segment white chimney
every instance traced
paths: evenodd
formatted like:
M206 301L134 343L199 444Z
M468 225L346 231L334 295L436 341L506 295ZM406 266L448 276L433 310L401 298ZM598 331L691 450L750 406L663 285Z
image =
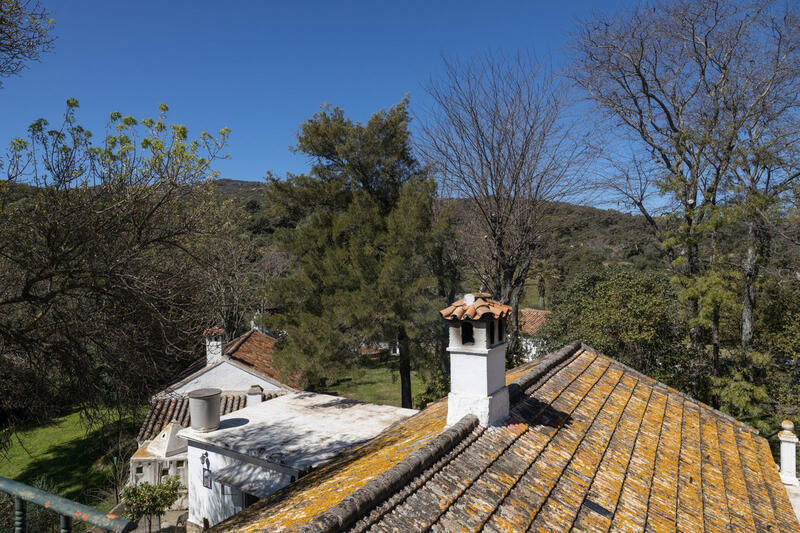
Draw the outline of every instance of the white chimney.
M220 420L220 397L221 393L220 389L212 388L204 388L192 391L188 394L189 400L190 422L190 427L195 430L201 432L208 432L216 430L219 426Z
M263 389L258 385L253 385L247 392L247 399L246 406L249 407L258 404L262 402L262 397Z
M792 485L796 486L800 484L796 475L796 450L798 443L798 438L793 432L794 426L792 422L788 420L784 420L781 425L783 430L779 433L780 449L780 476L783 483L787 485Z
M220 326L215 326L204 331L204 334L206 346L206 363L208 367L215 364L223 359L223 339L225 332Z
M511 312L511 307L492 300L490 295L482 293L464 295L464 299L455 302L440 313L449 322L449 347L451 366L451 391L448 397L448 409L447 426L454 424L466 415L473 414L478 417L480 425L487 427L503 421L509 414L509 394L505 385L506 319Z

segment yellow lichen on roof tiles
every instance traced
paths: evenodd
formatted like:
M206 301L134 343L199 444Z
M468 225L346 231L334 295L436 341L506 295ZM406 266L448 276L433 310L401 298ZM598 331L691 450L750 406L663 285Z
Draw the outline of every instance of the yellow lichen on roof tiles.
M349 451L338 459L301 478L287 488L289 492L280 491L243 511L226 524L226 531L261 531L266 528L270 531L293 531L335 505L348 495L405 458L441 433L446 423L447 409L446 400L440 400L419 413L394 425L374 439Z
M452 456L445 457L403 489L368 515L361 512L359 526L372 531L459 530L484 531L794 531L800 529L770 453L767 441L744 424L592 350L583 347L551 370L527 381L525 394L512 404L509 422L497 427L476 430ZM222 525L224 531L297 530L403 459L443 429L447 403L439 401L421 413L393 427L372 442L348 452L347 456L309 475ZM536 362L507 373L507 384L534 368Z
M747 494L747 485L745 481L734 435L735 430L731 424L718 419L717 424L721 456L726 488L726 495L728 499L728 506L731 516L731 522L735 530L752 531L757 530Z

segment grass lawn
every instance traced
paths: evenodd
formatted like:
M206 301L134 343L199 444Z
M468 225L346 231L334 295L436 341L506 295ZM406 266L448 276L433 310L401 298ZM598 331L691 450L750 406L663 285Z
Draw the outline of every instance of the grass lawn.
M397 406L401 406L400 378L398 371L393 368L393 362L381 363L376 361L367 363L360 368L353 370L350 374L339 379L330 384L324 392L349 398L372 403ZM416 373L412 371L412 397L423 391L424 384Z
M113 495L106 488L111 486L111 466L102 460L106 453L99 429L88 432L80 419L80 414L76 411L55 419L52 423L27 429L12 437L11 443L6 455L0 454L0 476L11 478L29 484L44 474L58 495L106 510L112 506Z

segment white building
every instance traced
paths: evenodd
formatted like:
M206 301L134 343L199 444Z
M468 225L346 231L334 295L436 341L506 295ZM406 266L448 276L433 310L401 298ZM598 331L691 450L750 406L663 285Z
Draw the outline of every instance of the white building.
M255 328L227 343L222 342L224 333L220 328L211 328L205 332L206 340L206 357L202 367L192 372L153 397L150 410L146 416L137 438L139 447L131 458L129 483L134 484L142 482L159 483L166 476L178 476L185 488L189 485L186 476L187 445L185 440L177 435L179 430L190 425L189 400L187 396L190 391L203 388L213 387L224 391L219 398L220 413L227 414L246 407L249 396L258 395L258 402L295 390L277 380L278 373L273 364L271 347L277 340ZM173 509L185 509L189 501L183 496L174 504Z
M204 432L194 426L180 431L178 435L188 441L187 466L189 497L189 521L193 526L210 527L237 513L250 504L291 483L308 471L332 459L346 449L372 439L393 423L415 414L415 410L366 403L328 395L303 392L292 392L239 410L221 418L216 429ZM214 406L214 398L191 398L194 407L207 399L206 406ZM192 416L202 423L203 416Z
M187 445L185 440L177 435L179 431L184 428L177 422L173 420L163 429L159 435L138 448L130 460L130 484L146 483L157 484L166 476L177 476L183 486L187 486L186 468L187 454ZM185 508L188 503L184 493L172 508L178 509Z
M205 331L206 351L205 365L168 387L156 396L173 395L184 395L193 390L211 387L227 391L246 391L253 385L258 385L266 392L291 390L290 386L280 381L278 372L273 362L272 347L277 339L255 328L227 343L223 342L224 331L219 328L212 328Z

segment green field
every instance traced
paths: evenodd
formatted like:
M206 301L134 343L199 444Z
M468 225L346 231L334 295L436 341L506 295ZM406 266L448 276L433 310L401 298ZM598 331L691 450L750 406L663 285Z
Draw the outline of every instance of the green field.
M52 423L24 430L13 436L8 450L0 456L0 476L11 478L29 484L44 474L55 492L62 496L101 508L111 507L111 466L109 460L104 460L106 452L100 430L88 430L77 411L55 419Z
M324 392L349 398L372 403L397 406L401 406L401 398L399 373L386 364L367 364L330 384ZM412 397L422 392L424 385L416 372L412 372Z

